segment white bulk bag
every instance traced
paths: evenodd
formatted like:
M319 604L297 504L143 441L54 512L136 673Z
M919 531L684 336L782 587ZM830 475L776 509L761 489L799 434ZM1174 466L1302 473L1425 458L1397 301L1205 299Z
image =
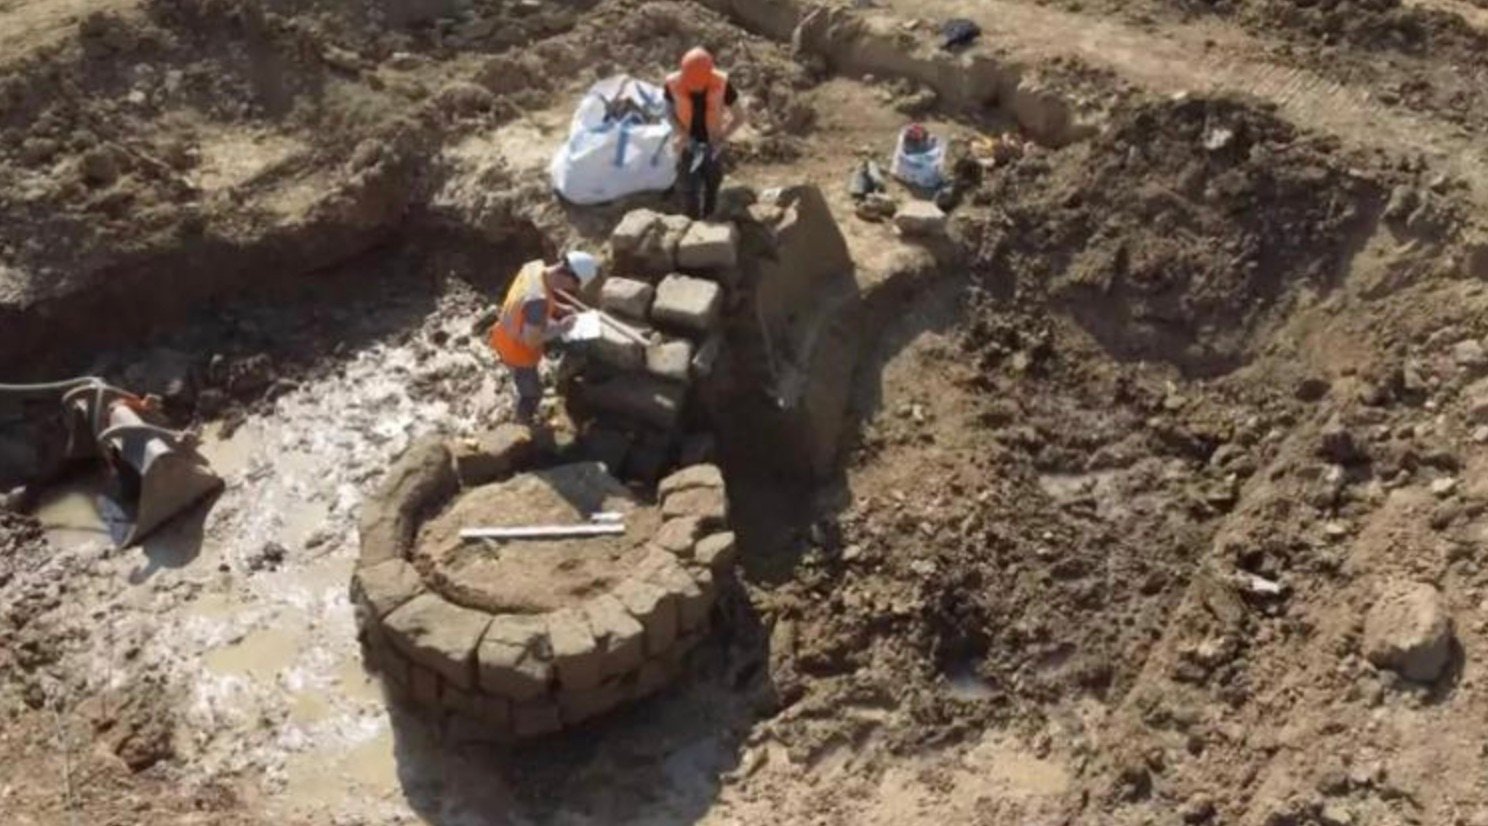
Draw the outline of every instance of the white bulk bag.
M907 126L899 135L891 167L891 175L909 185L926 190L934 190L939 188L943 181L942 173L945 151L945 143L938 137L932 135L932 144L923 152L908 152L905 145Z
M677 158L671 141L672 127L661 87L620 74L600 81L592 85L574 112L567 141L557 151L549 167L554 189L567 201L585 206L607 202L638 192L665 191L675 182ZM613 102L629 99L645 116L633 112L616 121L606 118Z

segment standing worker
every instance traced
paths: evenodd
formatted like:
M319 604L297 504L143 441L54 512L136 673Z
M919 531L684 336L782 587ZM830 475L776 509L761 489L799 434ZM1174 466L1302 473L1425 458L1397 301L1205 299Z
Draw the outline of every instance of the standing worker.
M523 424L532 424L543 394L538 368L547 343L562 336L573 325L575 315L560 312L555 297L559 291L574 293L591 283L598 274L598 262L592 254L578 251L568 253L551 265L540 259L529 262L521 268L508 289L497 320L490 332L489 343L503 363L512 371L516 390L516 418Z
M681 161L680 176L686 213L694 219L708 218L714 210L723 176L721 153L728 139L747 121L742 107L738 106L738 94L725 73L716 70L711 53L700 47L694 47L682 57L680 71L669 74L665 84L665 96L670 108Z

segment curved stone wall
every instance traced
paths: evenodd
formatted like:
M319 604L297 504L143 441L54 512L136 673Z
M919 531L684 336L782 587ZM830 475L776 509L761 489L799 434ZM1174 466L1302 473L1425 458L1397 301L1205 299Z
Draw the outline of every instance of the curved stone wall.
M523 427L505 426L476 444L450 445L434 439L417 442L394 465L381 488L364 503L361 522L361 553L351 586L366 657L395 693L416 705L477 725L499 738L523 738L554 732L656 691L678 675L683 658L706 634L719 580L730 574L734 559L734 535L728 531L726 491L719 468L708 464L687 467L661 481L656 498L663 520L638 564L622 582L575 605L537 615L498 615L454 604L428 587L408 558L421 523L466 487L507 479L531 459L531 437Z

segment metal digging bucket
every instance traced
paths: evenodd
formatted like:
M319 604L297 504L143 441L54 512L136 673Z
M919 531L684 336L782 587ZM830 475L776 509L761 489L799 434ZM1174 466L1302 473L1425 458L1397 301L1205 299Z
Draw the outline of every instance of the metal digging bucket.
M69 432L67 457L76 459L100 456L110 468L116 486L113 497L104 497L99 510L117 547L124 548L137 544L167 522L223 488L223 483L197 451L193 437L147 421L159 404L152 398L143 398L111 386L94 377L51 385L0 385L0 393L31 395L62 393L62 402Z

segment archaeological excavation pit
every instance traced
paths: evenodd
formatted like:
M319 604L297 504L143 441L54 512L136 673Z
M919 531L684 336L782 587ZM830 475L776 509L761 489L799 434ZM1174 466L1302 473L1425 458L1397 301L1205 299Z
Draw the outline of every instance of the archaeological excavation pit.
M510 425L473 447L428 440L415 445L391 470L386 484L363 507L361 552L353 586L366 657L395 698L424 713L500 741L551 734L658 691L678 676L687 655L707 634L717 593L731 574L734 556L722 474L714 465L695 465L663 479L654 505L639 502L597 462L573 462L538 468L527 431ZM460 528L589 523L597 513L624 529L615 536L498 542L461 540Z

